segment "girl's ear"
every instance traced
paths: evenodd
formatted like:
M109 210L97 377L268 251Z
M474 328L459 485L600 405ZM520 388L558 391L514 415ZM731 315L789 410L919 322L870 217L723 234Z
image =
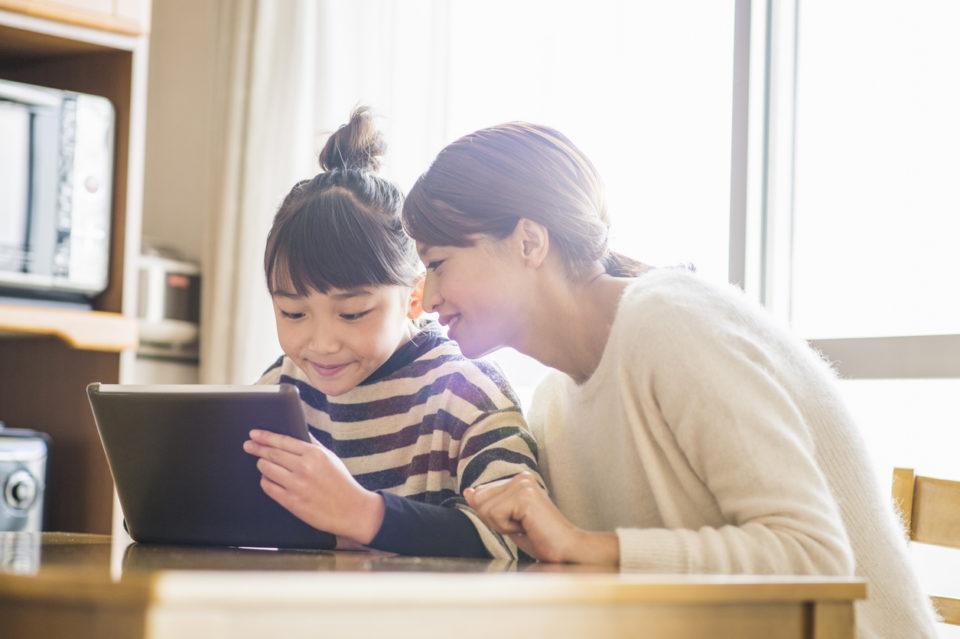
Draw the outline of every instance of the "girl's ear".
M423 312L423 295L424 279L420 278L414 287L409 298L409 306L407 316L409 319L414 320L418 318Z
M514 233L519 244L523 261L530 266L539 267L546 258L549 247L549 231L542 225L526 218L521 218L514 229Z

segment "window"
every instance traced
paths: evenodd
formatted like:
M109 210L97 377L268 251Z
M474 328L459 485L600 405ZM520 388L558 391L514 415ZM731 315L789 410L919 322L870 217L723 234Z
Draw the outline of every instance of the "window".
M886 490L894 464L911 464L928 473L952 461L930 438L957 430L960 412L954 399L960 372L960 297L955 293L960 257L954 247L960 230L960 193L956 178L960 171L960 86L950 81L960 56L960 44L953 35L960 26L960 6L950 0L921 0L908 6L891 2L806 0L774 4L766 50L768 75L766 120L769 141L765 173L781 179L762 200L767 258L763 263L772 309L787 316L794 327L838 366L847 396L874 453L878 481ZM913 418L905 414L903 401L913 408Z
M919 335L960 333L960 295L957 284L960 264L960 84L955 79L960 61L960 4L952 0L919 0L908 5L893 2L802 0L798 15L794 263L792 323L808 337Z

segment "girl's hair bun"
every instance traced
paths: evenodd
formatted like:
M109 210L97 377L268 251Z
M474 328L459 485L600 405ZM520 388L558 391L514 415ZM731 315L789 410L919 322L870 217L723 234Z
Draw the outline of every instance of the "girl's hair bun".
M328 171L339 169L351 169L375 172L380 169L380 157L386 152L386 144L382 135L375 126L369 107L361 106L354 110L348 123L340 126L329 138L319 155L319 162L322 169Z

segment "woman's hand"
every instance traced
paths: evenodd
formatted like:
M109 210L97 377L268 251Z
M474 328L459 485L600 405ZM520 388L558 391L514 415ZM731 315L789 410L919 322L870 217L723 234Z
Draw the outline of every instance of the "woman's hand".
M463 494L468 503L492 529L511 538L522 551L543 561L618 565L619 561L619 544L615 533L597 533L581 530L566 519L549 498L532 473L523 472L513 477L466 489Z
M256 465L262 476L260 484L265 493L297 517L315 528L352 539L364 545L369 544L378 532L383 520L385 507L381 496L365 489L354 479L340 458L316 441L306 442L284 435L262 430L251 430L250 437L243 445L244 451L259 458Z

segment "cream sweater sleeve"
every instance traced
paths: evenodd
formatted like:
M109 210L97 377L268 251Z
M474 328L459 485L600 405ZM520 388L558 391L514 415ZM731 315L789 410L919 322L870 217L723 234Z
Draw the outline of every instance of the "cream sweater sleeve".
M618 526L622 569L653 572L853 574L854 564L850 544L833 495L816 455L817 437L810 419L819 419L818 402L831 399L814 396L824 371L773 325L737 299L686 281L694 278L667 274L627 289L599 369L583 388L553 384L548 391L554 408L541 413L544 419L562 423L594 423L596 446L636 446L638 463L636 468L605 467L593 476L611 492L628 482L643 482L653 504L622 504L624 521L634 521L631 510L642 512L641 525ZM564 469L549 467L552 482L565 482ZM576 520L590 522L590 513L572 513Z

